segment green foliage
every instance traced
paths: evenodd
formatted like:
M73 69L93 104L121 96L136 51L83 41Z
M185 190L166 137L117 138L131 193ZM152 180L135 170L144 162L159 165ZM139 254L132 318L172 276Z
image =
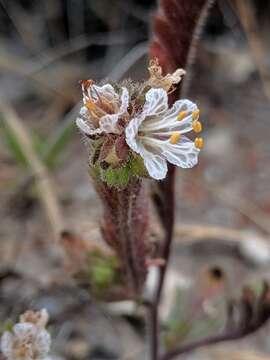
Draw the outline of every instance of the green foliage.
M256 279L252 281L249 285L250 290L253 292L256 297L262 296L261 295L264 289L264 281Z
M57 165L57 161L73 137L76 126L75 127L75 122L68 122L59 132L53 141L44 144L43 148L41 150L41 155L45 164L46 164L48 168L52 169L53 168Z
M49 138L49 140L41 136L38 132L34 131L31 134L32 141L35 152L47 167L49 169L53 169L57 165L59 157L64 151L68 144L71 140L74 133L75 127L75 122L67 122L56 134L53 139ZM0 127L1 131L4 139L9 149L11 154L17 163L24 168L28 168L29 166L28 160L23 147L21 145L20 141L12 130L12 128L8 126L8 122L1 116Z
M5 331L7 331L11 332L13 328L13 324L14 325L12 321L8 320L9 321L1 322L0 323L0 336L2 336Z
M28 167L28 162L27 158L24 153L24 150L21 145L20 142L12 130L4 120L1 115L1 117L0 128L5 141L14 159L15 159L18 164L24 167Z
M118 277L117 274L118 263L117 258L113 255L105 255L98 250L93 252L89 255L88 263L89 267L89 275L90 283L91 287L94 292L99 293L109 288L116 282Z

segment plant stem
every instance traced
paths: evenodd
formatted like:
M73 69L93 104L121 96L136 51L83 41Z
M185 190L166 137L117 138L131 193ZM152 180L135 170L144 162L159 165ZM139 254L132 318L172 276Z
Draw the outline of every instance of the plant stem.
M182 67L185 68L189 65L193 58L195 47L210 5L214 0L195 0L191 2L188 0L161 0L160 4L153 23L155 37L150 46L150 56L158 58L165 74ZM149 326L152 330L150 334L151 347L156 346L157 349L152 349L152 360L157 360L159 352L159 338L158 315L158 310L170 255L171 250L174 222L174 192L175 166L169 165L167 178L158 184L159 192L155 198L155 203L160 219L165 231L165 237L161 251L161 257L165 260L165 265L160 268L159 278L156 292L152 307L149 311L149 321L153 321ZM170 95L169 100L171 104L183 94L182 83L175 92ZM190 16L187 16L187 8ZM174 46L179 43L181 46ZM181 22L181 27L177 26Z
M159 350L158 341L158 309L155 303L149 305L148 312L148 325L149 345L149 360L157 360L158 358L158 348Z
M166 273L169 261L171 251L171 247L173 235L174 221L174 176L175 168L170 165L168 175L166 181L163 182L163 192L166 193L166 201L163 201L162 207L161 211L160 216L163 221L163 225L165 229L166 234L165 235L164 245L162 251L161 250L162 257L165 261L164 266L160 267L159 275L156 292L153 299L151 304L148 309L148 320L150 348L150 360L157 360L159 352L159 331L158 310L165 278ZM163 212L164 216L161 216Z
M193 351L201 347L207 346L214 345L218 343L229 341L236 340L243 338L251 334L260 328L264 324L258 324L258 325L247 327L246 329L242 329L229 332L226 332L222 334L211 336L192 342L188 344L181 345L174 349L170 350L159 358L159 360L170 360L175 357L180 355L186 353Z

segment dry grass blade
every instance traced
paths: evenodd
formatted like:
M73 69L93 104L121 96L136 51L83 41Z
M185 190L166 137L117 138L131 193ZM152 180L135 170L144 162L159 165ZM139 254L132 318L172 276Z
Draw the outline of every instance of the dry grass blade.
M204 186L209 192L214 194L217 199L224 204L237 211L243 215L255 224L259 229L268 234L270 234L270 227L269 218L265 212L260 209L257 205L242 196L238 195L230 190L216 184L204 184Z
M200 224L193 225L185 225L177 226L175 230L176 240L179 238L180 243L183 242L183 238L187 238L191 240L191 241L198 240L198 241L206 239L212 239L216 240L221 239L225 241L227 240L231 241L240 242L245 241L247 237L245 233L242 231L234 229L217 226L211 226Z
M32 141L27 129L12 108L5 102L1 101L0 106L0 110L2 119L16 137L19 144L24 151L24 155L31 168L36 184L40 200L48 218L55 239L58 239L60 233L64 228L64 222L58 201L54 189L54 185L48 174L47 170L37 156L33 147Z
M108 76L111 80L118 81L128 72L133 65L145 55L147 54L148 48L148 42L142 42L132 48L121 60L114 69L110 72Z
M55 95L67 102L74 101L74 98L66 92L62 92L54 85L49 82L47 74L43 74L32 72L27 69L32 66L35 70L35 62L31 62L20 59L3 51L2 50L0 60L0 68L5 71L9 71L18 75L23 78L26 78L32 82L32 83L39 92L41 91L45 92L49 95Z
M263 232L269 235L270 233L270 227L269 218L267 214L255 204L247 198L245 198L239 194L237 194L230 189L220 185L213 182L204 183L200 185L211 194L213 194L218 201L223 204L233 209L241 214L251 221L254 224ZM192 179L185 177L183 174L181 178L190 183L192 183Z
M269 356L255 352L252 350L241 350L241 351L226 349L214 349L210 351L208 351L208 355L205 351L204 354L209 356L209 360L213 359L218 360L229 360L227 359L234 360L269 360Z
M268 57L267 51L264 45L260 36L255 16L255 10L250 0L245 1L241 0L235 0L236 8L238 12L240 20L246 35L252 54L256 63L261 80L262 81L265 93L270 101L270 73L268 67L265 65L265 61Z
M89 47L93 45L103 46L107 45L108 46L118 45L126 43L127 41L120 32L116 32L111 34L109 39L107 33L103 34L103 33L96 34L90 37L87 37L83 35L78 36L69 40L69 41L64 43L59 46L52 48L41 53L36 56L37 61L36 61L35 65L29 68L29 75L42 70L46 67L57 61L62 60L62 58L74 53L80 51Z

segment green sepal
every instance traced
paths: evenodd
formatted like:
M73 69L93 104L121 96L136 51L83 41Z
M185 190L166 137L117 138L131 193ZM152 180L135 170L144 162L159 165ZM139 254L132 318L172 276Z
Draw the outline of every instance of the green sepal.
M103 181L105 181L109 187L125 188L128 184L130 179L130 174L129 169L127 165L124 166L116 169L110 168L107 169L102 171Z
M123 188L127 187L129 183L133 177L145 177L147 173L144 166L143 159L139 156L134 156L132 155L125 164L118 168L114 168L110 167L105 170L101 169L102 180L106 182L109 187Z

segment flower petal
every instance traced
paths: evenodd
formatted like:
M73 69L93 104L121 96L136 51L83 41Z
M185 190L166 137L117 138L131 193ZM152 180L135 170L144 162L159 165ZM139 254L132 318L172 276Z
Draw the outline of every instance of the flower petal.
M13 336L9 331L5 331L2 336L1 338L0 347L3 354L7 359L11 359L13 355Z
M156 118L151 118L143 123L143 131L150 132L159 132L178 131L182 134L188 132L192 130L192 124L193 120L192 116L192 112L198 109L196 104L188 100L179 100L174 103L174 105L166 112L167 113L158 119ZM179 113L183 111L187 112L187 116L180 120L178 118Z
M82 117L86 116L88 112L88 110L86 106L82 106L79 113Z
M193 123L192 113L198 109L197 105L189 100L185 99L186 100L179 100L175 102L173 106L169 109L165 116L165 120L167 124L168 127L172 127L173 129L178 128L176 129L182 133L188 132L188 131L192 130L192 121ZM187 116L180 120L178 118L179 113L184 111L187 112Z
M200 151L199 149L195 147L194 142L184 136L182 136L177 144L171 144L168 140L165 145L164 143L162 155L167 159L167 161L173 164L182 168L191 168L195 166L198 162L198 155Z
M13 331L16 337L21 340L29 339L35 336L36 331L36 327L35 325L31 323L26 322L24 323L16 323L13 327Z
M100 128L102 132L111 133L116 133L114 134L120 133L121 129L119 129L118 124L118 120L120 116L124 114L127 110L128 105L129 101L129 94L127 88L123 87L122 88L122 93L120 98L121 104L119 110L116 114L110 114L103 116L100 120Z
M121 102L121 103L118 114L121 115L122 115L127 111L129 100L129 93L126 87L122 87L122 91L120 100Z
M165 178L167 173L167 164L165 159L158 155L156 155L150 152L143 148L142 150L141 148L141 156L143 157L144 163L145 166L148 172L151 177L157 180L161 180Z
M109 83L105 85L101 86L93 85L92 87L87 89L89 98L93 99L94 101L98 101L99 97L101 96L105 97L108 101L120 102L119 107L119 111L114 114L107 114L100 118L99 123L99 128L97 129L91 126L89 115L89 111L86 106L83 106L80 111L81 117L77 118L76 123L83 133L87 135L92 135L101 134L102 132L109 133L113 133L118 134L121 130L118 126L118 120L120 116L124 114L127 110L128 105L129 101L129 94L127 88L122 87L122 92L120 97ZM84 102L88 101L84 97Z
M79 116L76 120L76 124L81 131L86 135L97 135L102 133L102 130L100 128L96 129L93 128L81 118Z
M142 113L141 115L137 117L132 119L128 125L125 130L126 141L129 147L134 151L138 153L140 153L140 150L139 141L137 137L138 133L138 130L141 124L144 119L144 115Z
M111 115L106 115L101 118L99 124L100 128L99 128L101 132L110 133L115 133L115 134L119 133L119 129L117 125L118 119L119 118L118 114L109 114Z
M51 341L51 337L49 333L44 329L43 329L39 331L38 331L36 335L35 343L36 351L40 352L39 353L40 358L44 358L48 353L50 351Z
M168 107L168 98L167 94L165 90L159 88L157 89L151 88L145 95L145 103L143 107L142 113L144 114L144 117L149 116L162 116L167 111Z
M102 86L94 85L92 85L92 86L88 88L88 95L91 100L92 98L94 102L98 101L100 96L106 97L105 98L109 101L111 101L116 99L120 97L119 96L114 89L112 85L108 84L106 84Z
M127 144L132 150L141 155L144 161L144 164L150 176L156 180L160 180L165 178L167 173L167 164L165 159L158 155L146 150L140 140L137 136L139 127L144 119L144 117L141 113L141 116L133 119L131 121L128 125L125 131L126 139Z

